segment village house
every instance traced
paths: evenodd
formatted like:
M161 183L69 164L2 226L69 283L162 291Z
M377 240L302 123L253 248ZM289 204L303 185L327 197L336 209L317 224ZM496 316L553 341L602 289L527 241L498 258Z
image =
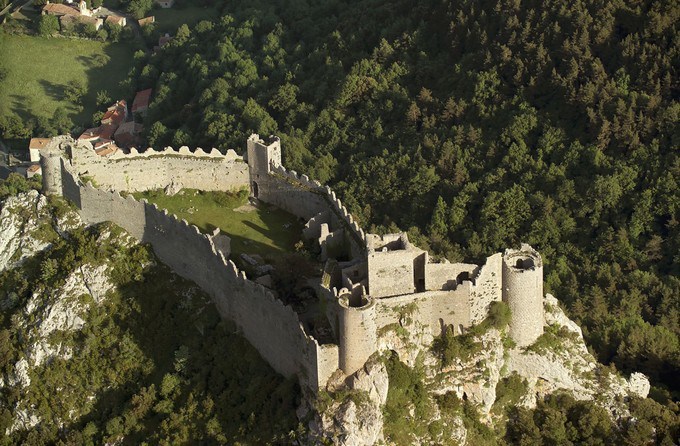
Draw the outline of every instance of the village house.
M127 120L128 115L127 104L125 100L120 100L113 105L108 107L101 121L101 125L105 125L109 124L117 126L123 122Z
M107 25L112 26L116 25L122 27L126 26L126 18L121 16L115 16L111 15L106 17L105 22Z
M26 171L26 177L30 179L31 178L36 175L42 175L42 170L40 164L33 164L27 168Z
M90 142L98 155L105 156L116 152L120 149L116 144L116 134L118 129L125 124L128 117L127 104L125 100L120 100L108 107L101 121L101 126L87 129L78 137L78 140ZM121 134L120 141L134 141L141 131L141 129L136 133L136 127L126 127Z
M141 135L144 125L130 121L120 125L116 131L114 137L116 144L120 147L129 147L138 146L141 142Z
M44 149L51 140L51 138L31 138L29 142L28 151L29 149L29 162L39 162L40 158L40 151Z
M94 14L99 11L99 7L95 10L91 10L87 8L87 4L84 0L79 2L78 8L66 4L50 3L49 0L42 10L42 15L54 15L59 17L60 25L63 27L67 27L71 26L76 22L93 26L97 31L103 26L103 20L100 18L94 17Z
M138 19L138 23L140 27L143 27L150 24L155 22L155 16L151 16L140 19Z
M133 101L131 110L133 115L138 114L145 116L147 112L150 100L152 89L148 89L137 92Z

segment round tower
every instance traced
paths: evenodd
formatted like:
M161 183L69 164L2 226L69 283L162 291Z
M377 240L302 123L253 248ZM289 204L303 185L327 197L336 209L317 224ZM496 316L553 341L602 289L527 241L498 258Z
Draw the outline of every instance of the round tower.
M510 249L504 251L502 269L502 300L508 304L511 311L511 319L509 327L510 335L517 345L523 347L532 344L543 332L544 319L543 298L543 271L542 260L539 253L527 244L522 244L520 250Z
M376 313L375 300L366 295L355 295L347 292L338 296L339 314L339 368L347 375L351 375L362 367L370 356L377 350L377 332L375 323Z
M61 152L55 147L49 147L40 152L40 163L42 171L42 192L46 195L55 195L62 196L62 183L61 160Z

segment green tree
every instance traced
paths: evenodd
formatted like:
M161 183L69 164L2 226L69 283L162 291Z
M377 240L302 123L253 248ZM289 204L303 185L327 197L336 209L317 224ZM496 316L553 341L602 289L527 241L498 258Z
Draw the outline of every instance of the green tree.
M446 204L441 196L439 196L435 208L433 212L432 217L430 224L428 228L428 232L432 235L437 236L442 238L446 236L448 231L447 224L446 225L447 217L447 208Z
M96 105L100 107L108 105L112 102L111 98L107 90L99 90L96 95Z
M127 7L127 12L128 12L138 19L143 18L146 14L153 6L153 0L130 0Z
M38 31L41 36L48 37L53 35L59 32L59 22L57 17L53 15L45 14L47 15L41 15L38 22Z
M64 88L64 95L67 100L73 102L78 102L82 97L85 93L85 87L81 80L70 80Z

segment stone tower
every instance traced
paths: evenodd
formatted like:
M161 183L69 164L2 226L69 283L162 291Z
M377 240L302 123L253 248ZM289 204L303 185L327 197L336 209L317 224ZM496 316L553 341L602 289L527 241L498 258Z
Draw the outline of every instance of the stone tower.
M252 134L247 141L247 157L250 175L250 179L251 195L257 198L260 194L267 181L269 173L273 167L281 166L281 149L280 138L271 135L266 141L262 139L256 134Z
M87 6L87 2L85 0L81 0L79 3L79 11L81 15L86 16L90 16L92 15L92 11L89 10Z
M351 375L363 366L371 354L377 351L376 309L375 300L368 296L363 294L363 288L359 287L350 293L345 289L342 291L347 291L338 297L339 313L339 368L347 375Z
M56 145L51 145L40 152L40 163L42 171L42 192L46 195L55 195L62 196L62 189L61 152Z
M511 311L510 332L511 337L519 347L529 346L543 333L544 318L543 299L543 271L542 260L539 253L527 244L522 244L520 250L508 249L503 253L502 274L502 300L508 304Z

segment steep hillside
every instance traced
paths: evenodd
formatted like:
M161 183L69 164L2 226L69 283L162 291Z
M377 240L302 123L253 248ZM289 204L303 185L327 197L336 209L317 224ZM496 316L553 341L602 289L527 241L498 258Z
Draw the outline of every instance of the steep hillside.
M238 149L243 135L251 131L282 136L284 165L331 185L365 227L378 231L406 229L413 241L453 260L477 260L521 241L532 243L546 258L546 288L566 303L568 314L584 327L584 337L599 359L629 373L638 369L650 376L663 402L677 392L680 369L680 257L680 184L678 76L680 7L673 1L597 2L552 0L547 2L502 0L445 2L438 0L364 0L316 2L259 0L221 2L222 16L178 30L172 41L140 70L140 88L153 87L155 94L147 122L147 138L151 146L182 145Z
M295 410L299 403L298 385L279 376L261 359L256 351L218 316L218 312L198 287L178 277L157 261L151 251L111 224L83 227L77 214L63 200L45 198L34 190L7 197L0 206L0 433L0 444L44 444L60 442L64 444L176 444L188 441L217 444L280 444L296 437L297 422Z

